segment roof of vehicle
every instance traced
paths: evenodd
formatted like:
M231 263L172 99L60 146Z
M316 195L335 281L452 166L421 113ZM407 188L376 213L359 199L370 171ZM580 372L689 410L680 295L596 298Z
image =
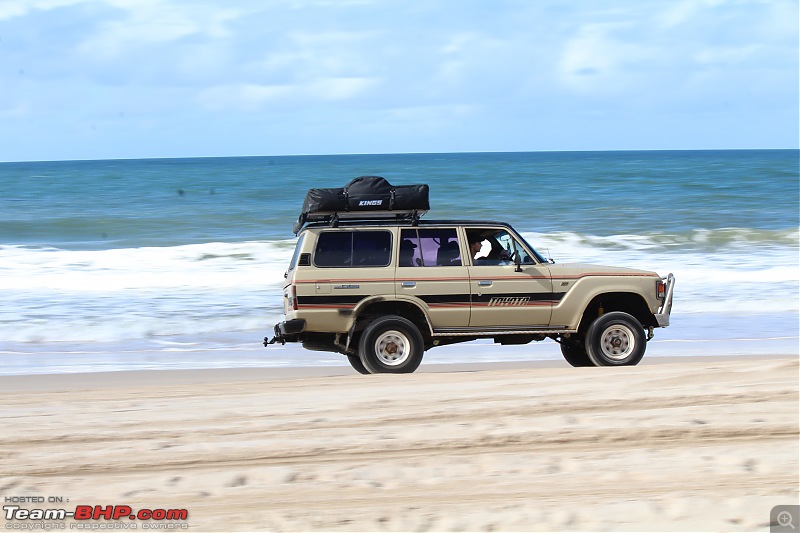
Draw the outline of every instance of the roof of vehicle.
M476 220L454 220L450 219L440 220L419 220L415 222L408 220L384 220L369 219L365 220L351 219L345 219L333 224L330 222L319 221L306 224L302 229L337 228L380 227L413 227L453 225L464 226L496 226L511 227L510 223L498 221Z

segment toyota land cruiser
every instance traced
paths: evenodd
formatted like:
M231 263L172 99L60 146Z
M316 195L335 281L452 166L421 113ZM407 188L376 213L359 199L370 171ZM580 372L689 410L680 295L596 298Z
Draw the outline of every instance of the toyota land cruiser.
M406 373L416 371L427 349L489 337L501 345L524 344L549 338L559 343L565 360L573 366L612 366L635 365L643 358L647 342L653 337L654 329L669 326L675 279L671 274L663 278L651 271L575 264L557 264L544 258L509 225L502 222L452 220L422 221L418 209L381 209L375 196L396 198L395 194L359 195L344 189L348 204L371 209L358 211L307 210L308 198L296 229L300 237L285 277L283 300L286 319L274 326L274 337L264 343L300 342L307 349L344 353L355 370L362 373ZM427 187L423 204L427 208Z

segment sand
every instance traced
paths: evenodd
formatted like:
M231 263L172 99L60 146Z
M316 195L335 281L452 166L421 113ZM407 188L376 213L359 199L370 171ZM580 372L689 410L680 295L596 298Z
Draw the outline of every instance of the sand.
M750 358L676 358L629 368L571 368L561 364L474 365L470 367L430 367L410 376L360 376L346 369L135 372L0 378L0 497L63 497L66 510L78 505L128 505L135 509L187 509L190 531L272 530L384 531L679 530L768 531L772 506L799 503L798 357L794 355ZM55 508L58 504L21 503L21 508ZM145 522L123 520L110 525L143 527Z

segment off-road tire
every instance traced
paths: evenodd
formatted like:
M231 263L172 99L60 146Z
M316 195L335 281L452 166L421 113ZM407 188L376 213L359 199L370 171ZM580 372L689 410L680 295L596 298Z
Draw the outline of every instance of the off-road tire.
M378 318L371 322L364 330L359 341L359 357L365 368L371 373L413 373L421 363L424 352L424 341L418 328L410 321L402 317L390 315Z
M594 364L590 359L586 351L585 342L582 337L578 339L574 339L562 340L560 345L562 354L565 360L573 367L587 367L594 366Z
M359 356L357 355L347 355L348 360L350 364L354 370L361 374L370 374L370 371L365 368Z
M646 339L643 327L636 318L627 313L621 312L611 312L597 317L587 330L585 345L588 357L595 366L632 366L638 364L644 355L646 347Z

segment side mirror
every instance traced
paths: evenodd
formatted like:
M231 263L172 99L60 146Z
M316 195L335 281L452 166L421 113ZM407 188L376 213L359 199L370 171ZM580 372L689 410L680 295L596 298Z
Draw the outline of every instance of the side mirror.
M519 253L520 252L515 250L514 254L513 255L513 261L515 265L515 272L522 272L521 265L521 258Z

